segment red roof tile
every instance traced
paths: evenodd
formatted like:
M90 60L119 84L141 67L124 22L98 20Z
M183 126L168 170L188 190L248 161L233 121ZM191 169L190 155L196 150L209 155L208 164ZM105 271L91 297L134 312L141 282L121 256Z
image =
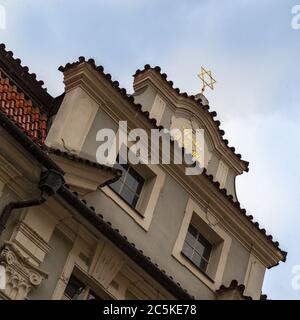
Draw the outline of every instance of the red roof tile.
M7 78L0 72L0 110L4 113L20 127L23 131L27 135L35 142L39 144L43 144L45 140L47 132L47 116L45 113L41 112L40 108L34 105L31 100L25 98L24 93L18 91L18 88Z

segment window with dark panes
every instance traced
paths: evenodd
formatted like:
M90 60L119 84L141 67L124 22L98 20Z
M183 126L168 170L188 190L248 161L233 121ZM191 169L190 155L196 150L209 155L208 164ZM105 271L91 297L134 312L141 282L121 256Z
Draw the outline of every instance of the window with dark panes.
M212 246L201 234L198 229L191 224L188 229L187 235L183 246L182 253L198 267L202 271L206 272L209 261L210 255L212 250Z
M67 285L64 293L65 299L70 300L100 300L102 299L83 282L73 275L72 274Z
M102 300L96 293L91 290L89 290L87 297L86 301L87 300Z
M128 203L131 207L136 207L139 198L145 181L143 177L131 166L128 164L120 164L119 157L118 156L116 165L114 167L122 171L123 173L121 177L115 182L109 185L111 188L122 197L122 199Z
M65 296L71 300L76 300L80 294L81 294L85 287L85 285L78 279L73 275L72 274L65 290Z

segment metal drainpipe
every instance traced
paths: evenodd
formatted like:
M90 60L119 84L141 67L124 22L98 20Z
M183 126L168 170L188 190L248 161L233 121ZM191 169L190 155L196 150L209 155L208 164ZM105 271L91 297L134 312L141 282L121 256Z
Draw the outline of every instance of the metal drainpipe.
M41 191L41 195L37 198L21 201L11 202L6 205L0 215L0 237L4 230L7 222L13 210L16 209L36 206L40 205L47 201L48 197L52 196L57 193L60 188L65 182L63 177L61 173L55 170L51 169L42 171L39 184L39 188Z

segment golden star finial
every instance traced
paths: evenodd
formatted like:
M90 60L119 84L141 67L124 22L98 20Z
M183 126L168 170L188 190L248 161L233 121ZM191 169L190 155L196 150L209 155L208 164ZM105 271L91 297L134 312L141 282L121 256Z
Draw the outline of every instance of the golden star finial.
M206 87L208 86L211 90L214 90L214 85L216 82L216 81L212 76L211 70L206 70L202 67L201 66L201 70L198 76L203 83L202 90L201 88L201 93L203 93L204 92Z

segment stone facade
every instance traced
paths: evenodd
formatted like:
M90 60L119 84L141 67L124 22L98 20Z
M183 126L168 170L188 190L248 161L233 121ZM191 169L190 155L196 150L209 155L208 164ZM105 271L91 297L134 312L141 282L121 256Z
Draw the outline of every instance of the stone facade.
M172 87L158 68L146 67L134 75L134 95L129 95L91 60L82 59L59 69L64 73L65 93L56 99L47 94L33 78L0 46L0 57L2 64L0 90L1 104L0 123L0 217L7 205L14 204L17 209L12 209L0 238L0 261L6 271L6 288L0 291L2 299L83 299L95 298L108 299L260 299L265 270L285 260L286 253L265 232L259 228L238 204L234 178L248 170L248 165L224 140L214 113L208 110L208 104L204 96L189 96ZM138 201L134 206L127 203L111 186L122 176L118 169L96 164L96 151L99 146L96 137L98 129L109 128L118 133L118 121L126 120L130 129L141 128L148 132L159 124L169 129L176 127L202 128L207 132L205 170L202 175L186 177L184 165L138 165L133 168L144 181ZM207 268L201 269L183 250L190 225L194 226L209 245L210 251ZM41 174L45 170L54 172L61 177L59 187L52 189L57 181L50 181L46 188L42 187ZM46 190L47 197L41 205L27 206L24 200L38 199Z

